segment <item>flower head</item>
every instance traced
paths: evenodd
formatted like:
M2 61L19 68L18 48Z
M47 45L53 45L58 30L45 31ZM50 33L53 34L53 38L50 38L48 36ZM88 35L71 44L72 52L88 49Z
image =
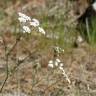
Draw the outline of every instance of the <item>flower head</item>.
M71 82L63 67L63 63L59 60L61 59L56 58L58 59L52 60L50 60L48 64L49 67L54 68L55 67L59 69L68 82L70 85Z
M48 64L48 68L49 67L53 68L54 67L53 62L53 60L50 60Z
M34 27L35 27L39 26L34 22L30 22L30 25Z
M31 31L29 27L27 26L23 26L23 32L25 33L26 32L30 33Z
M34 18L33 20L32 18L32 21L30 23L31 26L36 27L40 25L38 24L40 24L38 20Z
M26 21L27 20L21 17L20 17L17 19L21 22L25 23Z
M59 64L61 62L60 59L57 58L56 60Z
M63 67L63 63L60 63L60 67Z
M28 16L20 12L18 13L19 17L18 20L21 22L25 23L27 21L31 21L31 18Z
M63 49L58 46L54 47L54 48L57 53L61 53L64 52L64 49Z
M83 42L83 38L80 36L78 36L77 41L78 42L80 43Z
M20 12L17 14L19 15L18 19L21 24L24 34L26 32L30 33L31 31L30 27L32 26L37 28L37 30L41 33L45 35L45 32L43 28L39 27L40 24L38 20L34 18L32 19L28 16ZM22 25L23 25L23 26L22 27Z
M39 22L37 19L33 18L32 21L37 24L38 27L40 23Z
M45 35L45 32L43 28L39 27L38 28L39 32Z
M55 65L52 67L58 67L60 62L61 62L60 59L56 58L58 59L52 60L50 60L48 64L50 68L50 64Z

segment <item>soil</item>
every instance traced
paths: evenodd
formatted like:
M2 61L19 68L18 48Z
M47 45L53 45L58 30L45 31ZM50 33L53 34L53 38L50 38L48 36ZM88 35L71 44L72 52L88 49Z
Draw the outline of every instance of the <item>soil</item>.
M15 94L12 92L20 92L26 94L30 96L53 96L79 96L76 94L80 94L80 96L96 96L96 56L96 52L90 48L86 43L84 46L80 46L76 48L73 48L69 51L65 52L65 53L60 55L59 57L62 61L64 64L64 69L71 81L71 84L69 84L59 71L60 70L48 68L47 63L48 65L48 60L50 60L52 56L51 55L53 54L45 53L47 54L35 52L31 57L27 59L16 69L14 73L10 73L8 74L12 74L8 79L2 91L2 93L6 94L10 93L11 94ZM0 87L1 87L5 79L6 75L6 62L4 54L4 47L1 41L0 50ZM10 70L16 66L15 56L16 50L13 50L12 54L13 55L9 57L9 70ZM23 53L24 49L21 53L20 45L19 48L18 46L19 50L17 50L20 54L18 55L20 60L25 57L27 52ZM42 66L42 64L44 64L47 66ZM30 46L29 49L33 46ZM12 42L8 44L12 44ZM23 96L25 95L21 95L19 96ZM15 41L14 39L13 41ZM12 41L12 38L11 39Z

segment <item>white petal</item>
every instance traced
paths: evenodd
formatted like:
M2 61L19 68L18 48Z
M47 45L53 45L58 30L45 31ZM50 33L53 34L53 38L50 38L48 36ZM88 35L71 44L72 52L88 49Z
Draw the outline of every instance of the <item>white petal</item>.
M62 72L64 70L63 67L60 66L59 68Z
M83 42L83 38L80 36L78 36L77 41L80 42L78 43Z
M64 49L61 50L64 52Z
M45 32L43 28L39 27L38 28L40 33L41 33L45 35Z
M60 59L57 58L56 60L59 64L61 62Z
M55 66L57 67L58 66L58 62L55 62Z
M51 60L50 59L49 64L53 64L53 60Z
M20 12L18 12L18 15L21 17L25 17L25 14L24 14Z
M23 32L25 33L26 32L30 33L31 31L29 27L27 26L23 26Z
M31 18L28 16L25 17L26 20L31 21Z
M28 16L20 12L18 14L20 17L25 19L31 21L31 18Z
M59 47L55 47L56 50L59 54L60 50L59 52Z
M34 22L39 26L39 24L40 24L38 20L34 18L34 19L31 20Z
M49 67L53 68L54 67L53 64L48 64Z
M60 67L63 67L63 63L60 63Z
M30 25L34 27L37 27L39 25L34 22L30 22Z
M25 23L26 21L27 20L21 17L18 18L18 19L21 23Z

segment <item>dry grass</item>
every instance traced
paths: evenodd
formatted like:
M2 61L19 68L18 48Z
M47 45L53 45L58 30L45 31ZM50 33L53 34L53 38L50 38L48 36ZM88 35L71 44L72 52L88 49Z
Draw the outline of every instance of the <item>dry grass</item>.
M53 53L51 49L50 48L45 51L37 52L34 53L36 54L32 54L32 57L28 59L20 65L13 75L10 77L9 78L4 87L3 92L4 94L8 93L12 93L15 91L19 94L20 94L19 91L29 95L30 96L39 96L37 95L44 96L50 96L48 95L57 96L65 96L63 95L70 96L82 96L80 95L87 96L95 96L96 94L95 90L96 90L96 69L96 62L95 58L96 56L94 51L91 51L91 48L84 46L86 47L82 47L74 49L66 50L68 51L63 54L62 55L61 53L59 58L64 62L64 69L68 75L71 81L71 85L70 83L69 85L65 78L61 75L61 72L57 69L51 69L47 67L48 62L52 57L53 59ZM17 47L17 54L19 54L18 56L21 58L26 55L27 51L24 51L24 45L26 44L27 48L25 48L31 51L33 48L37 49L32 45L29 44L33 41L29 39L29 43L22 43L18 46ZM3 51L4 50L0 49L2 54L0 57L1 64L0 80L1 84L2 84L5 77L5 70L6 68L4 62ZM9 61L10 66L10 70L16 65L14 60L12 57ZM15 51L14 50L12 54L14 54ZM10 39L9 41L12 39L10 38L8 39ZM25 42L24 40L23 42ZM39 42L38 40L37 42ZM12 56L13 58L13 55Z
M58 35L61 37L59 40L47 38L43 36L36 34L31 34L31 36L27 35L29 34L24 35L24 37L12 51L10 56L9 57L9 76L0 95L1 96L13 96L66 96L96 96L96 59L95 61L96 55L96 51L90 48L90 47L86 42L77 48L73 48L74 36L77 34L73 34L77 31L75 30L76 24L74 23L75 24L68 23L64 23L64 21L69 22L74 17L72 11L70 11L69 10L67 15L65 17L65 12L67 11L62 9L67 6L62 5L67 2L68 11L72 6L67 0L61 0L61 3L57 0L57 2L52 2L54 1L50 0L51 3L49 3L49 0L45 2L47 2L47 4L41 0L39 0L39 2L34 1L34 3L31 3L32 1L29 2L26 0L26 2L23 2L24 6L25 14L27 11L29 15L35 16L41 20L42 22L43 20L42 25L46 30L47 34L53 33L55 34L62 33ZM9 50L14 44L16 40L16 33L11 33L14 32L14 26L17 28L18 26L17 17L11 16L17 11L12 9L16 4L15 9L19 10L21 2L19 1L12 4L11 8L8 8L7 4L5 8L9 14L9 15L0 22L0 26L1 26L0 30L2 30L5 40ZM53 47L55 45L57 45L63 48L65 48L65 53L64 53L59 54L59 58L64 62L64 69L71 81L71 84L68 83L61 73L57 68L52 69L48 67L48 61L54 58L54 54ZM6 62L4 54L5 54L2 39L0 39L0 89L6 76L6 66L5 62ZM29 54L32 54L28 58L17 67L16 66L16 64L19 64L17 60L21 60ZM41 6L41 1L46 5ZM13 10L11 14L8 12L11 10ZM35 5L31 7L31 4ZM5 22L8 20L7 24ZM13 70L15 68L17 69ZM5 29L6 26L6 31Z

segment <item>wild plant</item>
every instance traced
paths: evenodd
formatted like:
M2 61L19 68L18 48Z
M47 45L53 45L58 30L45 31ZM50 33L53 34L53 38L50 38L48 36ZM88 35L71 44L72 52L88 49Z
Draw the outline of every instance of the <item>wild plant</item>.
M27 34L25 33L30 34L32 34L30 33L34 30L33 29L38 32L44 35L46 34L46 33L42 27L40 27L40 24L38 20L34 18L32 20L31 17L28 16L20 12L18 12L19 17L18 18L18 19L20 23L21 28L22 28L19 33L16 33L16 41L15 42L10 49L8 47L5 40L4 36L2 34L2 40L4 48L5 53L5 57L6 71L6 77L0 89L0 93L1 93L6 83L10 76L12 76L14 72L18 69L19 66L23 63L29 58L30 58L33 53L29 52L29 54L23 58L19 59L21 58L15 58L16 60L15 59L16 63L15 61L16 65L10 70L9 69L9 61L11 53L12 53L20 41L22 41L22 38L24 38L24 34Z
M8 48L8 47L4 38L2 34L2 38L5 54L5 56L6 60L5 58L6 68L6 77L1 87L0 92L0 93L2 92L4 87L6 84L8 79L16 72L17 72L17 78L19 79L20 77L18 71L21 64L25 63L28 59L32 57L32 56L37 50L34 51L32 48L31 51L27 49L25 50L29 53L27 55L22 58L17 56L14 58L16 59L15 62L16 63L15 66L13 66L10 70L9 65L10 61L9 63L10 56L16 47L18 46L19 42L20 42L27 36L25 35L29 35L31 37L32 34L36 32L38 34L40 34L44 36L44 38L47 38L48 40L48 36L46 34L45 30L41 27L40 22L36 19L35 18L31 19L32 18L20 12L18 13L18 17L19 15L18 20L20 24L20 31L15 34L16 36L16 40L14 44L13 44L11 48ZM52 55L54 55L52 56L54 57L49 60L47 65L49 66L47 66L49 69L50 71L51 69L54 70L56 69L60 71L60 75L61 74L63 75L65 80L67 81L70 86L71 82L71 81L69 77L65 71L64 68L64 63L63 63L61 59L60 61L60 54L64 53L64 49L58 46L55 46L54 41L54 40L58 39L54 37L56 36L51 37L54 39L52 39L53 45L52 50L54 51ZM40 63L37 59L37 62L34 62L36 60L31 59L34 61L30 61L35 63L35 64L40 65ZM20 88L19 84L20 86L20 82L18 80L18 92L20 91L19 87ZM32 88L36 86L37 85L38 85L38 81L37 83L32 85ZM32 81L35 82L35 78L33 75ZM46 93L46 89L47 89L51 86L53 86L53 84L49 86L47 86L49 87L44 90ZM31 74L35 74L36 76L36 70ZM45 78L42 78L39 82L40 82ZM61 81L59 80L55 81L57 82ZM55 42L56 44L56 41ZM36 65L35 66L36 68Z
M70 85L71 83L71 81L66 73L64 69L64 64L59 58L59 54L64 52L64 49L63 49L58 46L56 46L52 49L54 49L54 55L52 60L49 60L48 67L53 69L56 68L61 71L61 73L67 81Z

